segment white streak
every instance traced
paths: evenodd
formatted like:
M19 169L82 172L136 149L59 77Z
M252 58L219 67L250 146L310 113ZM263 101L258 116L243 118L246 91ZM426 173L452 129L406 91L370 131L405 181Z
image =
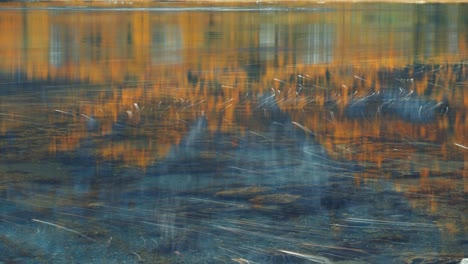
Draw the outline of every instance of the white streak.
M301 253L284 250L277 250L280 252L291 255L309 260L313 262L325 264L332 264L332 263L329 259L324 257L307 254L303 254Z
M56 112L68 115L73 116L73 114L69 112L67 112L60 110L56 109L55 112Z
M58 229L62 229L69 232L74 233L83 237L89 240L96 242L96 240L89 237L79 232L60 225L49 222L36 219L31 219L32 221L48 225L58 228Z
M468 150L468 147L457 143L454 143L454 145L462 148L466 150Z
M311 134L314 135L316 134L308 128L296 122L292 122L292 124L293 124L300 128L306 132Z

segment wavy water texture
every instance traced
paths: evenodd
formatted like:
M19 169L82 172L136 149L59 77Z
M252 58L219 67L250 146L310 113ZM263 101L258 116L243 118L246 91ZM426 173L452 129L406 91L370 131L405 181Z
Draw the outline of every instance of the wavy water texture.
M44 3L7 3L9 7L0 9L0 167L0 261L20 263L99 263L112 261L124 263L459 263L466 253L468 172L467 159L468 110L467 24L465 5L338 4L264 8L242 7L129 8L69 7Z

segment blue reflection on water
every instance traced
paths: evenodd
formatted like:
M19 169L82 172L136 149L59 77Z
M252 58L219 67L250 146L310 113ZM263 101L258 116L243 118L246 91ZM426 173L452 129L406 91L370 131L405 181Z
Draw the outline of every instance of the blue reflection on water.
M395 259L395 248L404 248L416 252L431 250L437 253L440 239L438 228L429 219L418 217L404 199L389 186L382 185L379 192L372 188L355 189L352 174L362 169L350 162L332 160L308 132L292 123L288 114L279 109L275 97L270 94L258 95L257 110L267 128L262 131L247 131L242 134L232 135L219 131L211 135L207 128L212 121L202 116L195 120L179 144L174 146L165 159L143 170L136 168L123 168L115 163L101 163L93 153L95 141L91 138L85 140L77 150L58 156L57 163L47 166L61 168L52 175L42 175L37 179L20 187L13 185L4 188L2 196L5 203L3 207L4 257L30 263L38 261L55 262L78 260L88 262L98 262L113 259L120 262L154 261L187 262L191 263L229 261L233 259L244 259L259 263L300 263L310 261L329 263L333 260L359 259L376 263ZM19 163L11 174L25 175L45 166ZM108 144L125 138L111 135ZM228 144L235 139L238 145Z

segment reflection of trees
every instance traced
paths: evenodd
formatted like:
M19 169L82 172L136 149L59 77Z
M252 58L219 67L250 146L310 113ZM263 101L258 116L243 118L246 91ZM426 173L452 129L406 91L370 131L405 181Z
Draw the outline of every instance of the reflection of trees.
M201 13L179 13L173 16L166 14L153 15L145 12L114 13L90 12L31 12L4 11L0 23L2 30L1 51L6 59L0 62L0 69L7 72L18 71L26 72L30 78L46 78L52 76L102 82L110 79L120 82L133 78L141 80L154 73L162 63L191 65L194 70L218 67L222 68L229 64L264 65L265 71L252 67L252 77L255 81L257 73L269 73L267 69L295 64L328 63L344 63L352 61L385 61L390 64L401 65L412 63L408 58L415 56L415 60L440 56L457 56L464 53L466 48L466 24L462 15L463 5L455 7L427 5L409 10L399 11L381 11L377 14L363 11L352 14L340 11L317 13L286 13L279 16L269 12L253 18L247 13L226 13L222 15ZM22 50L22 45L26 52L21 54ZM17 68L11 66L20 63Z
M49 85L48 80L64 80L65 84L74 83L76 87L56 91L56 96L43 96L42 100L51 104L37 114L47 112L48 121L40 118L41 122L68 128L60 134L47 129L51 153L78 150L88 138L97 138L97 160L110 160L145 167L167 155L171 146L180 142L193 121L203 113L209 121L207 132L240 133L248 129L266 129L261 117L274 114L290 119L313 132L317 140L332 157L371 163L381 168L386 160L407 158L418 151L417 142L444 142L438 149L431 149L431 154L442 159L450 159L450 153L460 151L453 143L467 146L468 123L466 91L467 69L465 64L455 63L466 55L468 39L467 7L461 4L454 8L443 5L419 5L408 11L349 12L264 14L236 13L211 14L182 12L175 14L140 12L68 12L0 11L0 69L4 77L22 76ZM412 92L414 101L405 101L384 118L375 115L352 119L346 116L346 109L375 92L384 94L389 82L399 87L404 82L405 92ZM417 124L400 116L411 116L428 102L440 103L447 100L450 109L447 115L433 117ZM33 127L24 125L32 120L8 120L2 116L0 132L10 138L11 132ZM22 99L13 103L2 98L2 113L30 116L37 113L25 112ZM266 95L275 97L275 112L262 112L257 102ZM403 139L414 143L398 147L406 151L395 152L392 143ZM377 108L400 98L390 96L376 101ZM95 121L98 128L90 130L88 117ZM432 64L412 65L427 58ZM436 170L436 165L429 164L425 169ZM410 172L410 162L401 165ZM55 108L73 115L53 112ZM464 165L463 172L466 177L468 165ZM113 144L103 143L113 137ZM85 98L84 102L77 103L77 98ZM76 83L90 84L84 88Z

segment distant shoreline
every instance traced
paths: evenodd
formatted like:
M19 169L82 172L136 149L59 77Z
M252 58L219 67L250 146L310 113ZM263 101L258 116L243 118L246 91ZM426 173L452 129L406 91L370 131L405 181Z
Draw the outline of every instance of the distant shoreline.
M463 5L468 4L468 0L366 0L300 0L296 1L278 0L180 0L153 1L149 0L62 0L45 1L41 0L37 1L33 0L29 1L4 1L0 0L0 9L34 9L81 10L96 10L109 11L116 10L120 11L131 10L173 12L197 11L224 12L228 11L249 12L253 11L258 12L285 11L313 11L331 8L344 9L362 6L362 7L379 8L387 8L393 5L422 5L426 4L433 5L443 4L452 5Z
M0 1L0 7L42 7L46 6L89 7L150 7L195 7L218 6L223 7L230 6L241 7L250 6L270 6L293 7L305 7L326 5L371 4L458 4L468 3L468 0L376 0L301 0L297 1L277 0L187 0L165 1L137 0L73 0L69 1L65 0L55 0L53 1Z

